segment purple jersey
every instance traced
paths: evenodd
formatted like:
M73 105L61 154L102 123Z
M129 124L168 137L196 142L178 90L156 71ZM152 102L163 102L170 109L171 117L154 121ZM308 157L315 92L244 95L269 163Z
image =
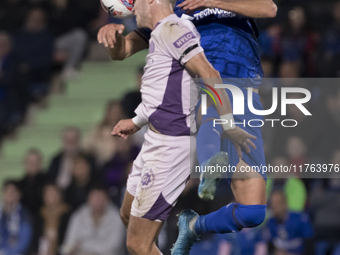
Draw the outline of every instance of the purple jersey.
M196 127L194 113L194 109L197 102L198 95L198 91L191 81L191 77L185 69L184 66L193 56L204 51L200 45L200 36L192 22L178 18L174 13L158 22L155 28L152 32L149 42L149 53L146 58L146 64L142 81L141 91L142 95L142 101L135 111L138 116L146 120L150 123L161 133L165 135L176 136L190 135L196 133Z

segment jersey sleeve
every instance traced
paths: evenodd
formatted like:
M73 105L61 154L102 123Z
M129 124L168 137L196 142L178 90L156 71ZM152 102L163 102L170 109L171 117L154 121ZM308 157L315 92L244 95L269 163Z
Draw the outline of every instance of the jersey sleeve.
M151 39L151 34L152 30L148 28L138 28L133 31L135 32L147 43L149 43L150 37Z
M200 38L199 34L194 26L189 24L186 24L183 22L170 21L166 23L162 32L164 36L162 36L164 45L172 57L180 62L181 65L185 65L189 60L197 54L204 51L200 44Z
M138 122L141 124L136 124L135 120L134 122L137 126L141 127L148 123L148 112L147 107L143 101L142 101L135 110L136 117L137 115L138 117Z

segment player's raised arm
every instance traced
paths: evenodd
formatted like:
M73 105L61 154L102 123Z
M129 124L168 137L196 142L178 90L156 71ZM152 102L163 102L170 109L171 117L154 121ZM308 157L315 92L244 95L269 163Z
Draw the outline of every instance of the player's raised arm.
M215 70L208 60L206 58L203 49L200 45L200 36L193 24L189 21L183 21L181 22L168 22L163 28L165 36L162 38L162 42L166 47L169 53L180 65L185 66L186 70L194 77L198 76L204 80L202 81L212 87L216 84L221 84L222 82L219 72ZM216 91L219 95L223 105L217 105L216 109L221 118L222 119L228 119L227 125L223 125L225 135L233 142L240 157L242 157L241 147L247 152L250 152L249 145L255 149L257 148L251 140L257 138L244 130L236 126L235 126L232 113L232 109L229 97L227 93L224 89L216 89Z
M228 11L240 14L241 15L252 18L272 18L276 16L277 12L277 7L275 3L271 0L186 0L177 6L184 9L184 10L191 11L201 8L217 8Z
M250 151L249 145L254 149L256 149L255 144L250 140L257 138L244 130L236 126L235 125L233 117L232 110L229 97L225 89L216 89L216 91L221 98L222 104L218 104L215 106L218 114L220 115L221 119L228 120L228 122L223 125L224 132L224 136L229 139L233 142L236 148L238 154L241 159L242 155L241 148L243 148L248 154ZM192 57L185 65L186 68L191 74L199 76L203 81L206 84L212 87L216 84L222 84L222 81L219 72L215 70L211 64L207 60L204 53L202 52Z
M122 34L125 28L124 25L118 24L107 24L99 30L97 37L99 43L103 43L103 45L109 49L109 53L112 60L123 60L140 51L147 48L148 46L147 40L143 39L141 34L138 34L138 31L131 31L128 35L124 36Z
M210 62L206 59L205 55L202 51L201 53L197 54L190 59L185 65L186 69L193 75L202 78L203 83L213 87L217 84L223 84L222 80L218 71L214 69ZM215 89L215 90L221 98L222 104L217 104L216 109L218 113L221 117L227 115L232 117L232 109L229 97L225 90L226 89Z
M164 45L166 45L171 56L178 61L180 65L185 66L186 70L194 77L196 75L203 79L204 82L213 87L216 84L221 84L222 82L219 72L215 70L208 60L206 58L203 49L200 45L200 36L193 24L189 21L184 21L181 23L169 23L163 28L167 36L163 40ZM217 111L220 116L224 116L228 114L232 114L232 109L228 95L224 89L216 89L222 101L223 107L220 104L217 108Z

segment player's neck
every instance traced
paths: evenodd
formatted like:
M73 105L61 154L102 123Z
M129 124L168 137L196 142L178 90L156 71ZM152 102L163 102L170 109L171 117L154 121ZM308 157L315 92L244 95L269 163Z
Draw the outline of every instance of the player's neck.
M152 31L157 26L158 22L172 14L174 14L172 6L169 4L170 5L165 5L165 4L159 9L158 10L154 16L153 14L152 25Z

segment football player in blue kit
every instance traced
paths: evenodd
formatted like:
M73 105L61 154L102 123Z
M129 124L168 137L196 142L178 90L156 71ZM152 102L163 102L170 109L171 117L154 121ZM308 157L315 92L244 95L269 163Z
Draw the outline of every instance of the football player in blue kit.
M226 78L229 84L235 85L242 90L245 100L245 115L219 116L213 106L208 107L206 115L200 116L200 110L197 111L197 119L200 125L197 137L197 154L200 166L228 165L235 166L238 172L242 167L266 165L265 160L261 129L242 125L243 120L247 123L252 119L262 119L262 116L255 115L248 108L247 88L251 87L253 91L253 106L260 111L262 107L258 93L258 89L263 73L260 60L258 37L258 32L255 20L249 17L259 17L257 13L245 13L249 9L256 10L267 9L266 17L273 17L276 13L276 6L270 1L221 1L187 0L177 6L177 12L184 10L191 12L190 17L184 16L192 20L201 36L201 44L209 61L220 73L222 78ZM228 181L231 186L236 202L227 205L216 211L204 216L200 216L192 210L184 210L179 216L179 236L172 250L172 255L187 255L199 236L205 233L227 233L240 231L244 228L250 228L258 226L264 221L266 213L266 175L260 172L247 176L234 174ZM235 128L231 126L213 125L213 120L220 118L235 122L248 133L257 137L253 144L246 143L239 146L231 139L223 139L223 131ZM214 194L219 180L217 174L212 178L205 178L210 172L201 173L201 181L199 187L199 196L206 200L214 198ZM232 5L240 3L239 9L228 8L228 4ZM227 90L232 106L233 98L231 91ZM201 7L209 7L202 10L194 10ZM248 148L251 144L253 149ZM204 2L209 2L207 6Z
M258 34L255 18L270 18L276 15L276 5L270 0L179 0L175 9L175 13L183 18L190 19L195 25L201 36L201 44L208 60L220 74L222 78L231 78L243 93L247 101L247 87L251 87L253 91L253 105L258 111L262 109L258 89L263 74L260 61ZM236 202L227 205L217 211L200 217L194 210L184 210L179 217L179 236L172 250L172 255L189 254L192 244L197 241L199 236L205 233L227 233L239 231L243 228L249 228L257 226L263 222L266 212L266 176L256 172L249 178L235 174L229 180ZM247 102L245 104L245 115L219 116L213 106L207 107L207 114L202 116L198 108L197 115L197 120L200 125L197 137L197 154L200 166L209 166L219 164L235 166L238 170L242 167L265 165L265 161L262 138L261 129L236 124L258 139L240 143L231 136L225 138L226 130L230 134L236 125L213 125L213 119L226 119L238 123L262 117L253 114L249 111ZM141 50L148 48L148 43L151 30L139 28L128 34L122 42L125 46L125 53L120 56L114 55L114 59L121 60L126 58ZM98 41L111 49L116 42L118 34L122 34L125 26L116 24L108 24L101 29L98 34ZM203 199L213 199L218 182L218 178L206 178L203 174L199 188L199 196ZM231 92L227 90L232 106L233 100ZM123 200L127 203L131 203L128 198ZM122 208L129 208L123 203ZM243 81L238 78L247 78Z

